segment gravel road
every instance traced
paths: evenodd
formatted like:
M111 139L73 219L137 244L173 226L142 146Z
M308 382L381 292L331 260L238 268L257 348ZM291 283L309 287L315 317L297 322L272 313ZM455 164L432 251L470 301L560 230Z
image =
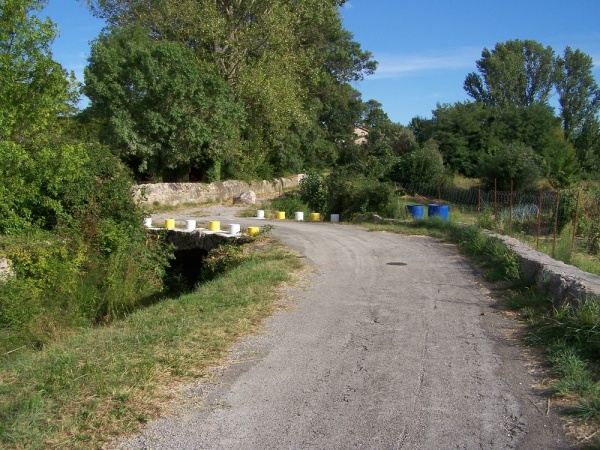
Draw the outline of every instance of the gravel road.
M272 234L302 254L314 269L308 276L306 286L290 289L292 307L279 311L265 323L263 333L245 339L233 350L230 362L212 383L188 387L185 395L197 397L203 404L146 425L142 434L118 445L124 449L557 449L574 448L574 442L566 436L554 409L534 386L540 370L515 339L516 322L505 315L476 268L451 245L429 238L368 231L355 226L285 221L263 221L275 225ZM233 209L212 217L226 223L258 224L258 220L233 218ZM201 218L189 212L175 218Z

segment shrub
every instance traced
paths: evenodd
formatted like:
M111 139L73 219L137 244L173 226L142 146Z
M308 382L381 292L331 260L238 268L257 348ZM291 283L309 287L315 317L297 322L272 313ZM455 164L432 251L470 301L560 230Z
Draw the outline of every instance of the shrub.
M429 140L417 149L400 157L394 166L390 175L390 179L396 182L408 184L430 183L439 181L443 181L446 177L446 171L443 162L443 158L435 141Z
M32 345L39 347L68 329L120 317L139 306L145 298L160 291L165 267L170 251L157 240L149 239L143 224L143 213L130 196L132 182L128 171L105 147L44 142L31 143L26 152L22 147L8 143L0 144L0 160L9 164L9 169L1 165L7 176L0 179L0 192L10 193L0 199L0 253L12 262L16 276L0 288L0 306L3 310L0 325L8 330L0 339L9 339L0 345Z
M327 193L327 187L320 175L314 172L310 172L300 182L300 198L315 212L323 212L327 210L327 202L328 198Z
M539 163L539 158L531 148L519 143L503 144L490 153L483 156L480 160L476 170L477 174L481 180L486 189L490 189L494 187L494 181L497 180L499 190L509 190L511 181L513 181L513 189L518 190L522 190L533 187L537 181L541 176L541 171Z
M208 254L203 263L202 272L202 279L205 281L209 281L226 272L242 264L242 263L250 258L249 254L243 246L232 244L224 244L212 249Z
M292 192L286 194L282 197L275 199L270 202L270 208L279 211L284 211L287 217L294 217L295 212L302 212L306 215L310 214L310 209L308 205L304 202L301 199L297 193Z
M395 214L398 196L395 187L389 183L380 182L362 175L342 170L330 175L327 179L328 205L328 213L334 213L342 215L344 217L350 217L354 214L361 213L377 213L389 217Z

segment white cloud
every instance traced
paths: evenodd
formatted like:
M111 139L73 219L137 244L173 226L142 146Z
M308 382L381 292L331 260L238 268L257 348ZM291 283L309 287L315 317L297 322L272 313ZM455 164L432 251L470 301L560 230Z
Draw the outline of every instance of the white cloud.
M434 71L464 69L467 71L476 69L475 65L475 61L480 58L481 52L481 48L465 48L457 50L455 53L422 55L396 54L388 54L374 55L379 64L376 73L369 79L387 79L411 76L415 76L425 72L430 72Z

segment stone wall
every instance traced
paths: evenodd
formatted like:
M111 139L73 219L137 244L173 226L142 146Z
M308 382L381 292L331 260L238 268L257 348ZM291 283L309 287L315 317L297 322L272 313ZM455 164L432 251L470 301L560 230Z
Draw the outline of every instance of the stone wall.
M285 189L297 187L304 175L300 174L287 178L278 178L273 180L248 183L233 180L208 184L202 183L162 183L138 185L134 189L134 199L139 202L146 202L152 204L170 205L174 206L185 203L202 203L228 200L245 191L252 190L259 196L267 194L278 193Z
M556 260L545 254L534 250L518 240L504 235L490 234L492 238L500 240L512 251L516 254L526 280L536 287L547 293L553 300L556 307L560 307L567 302L572 303L587 297L596 297L600 299L600 276L585 272L575 267Z

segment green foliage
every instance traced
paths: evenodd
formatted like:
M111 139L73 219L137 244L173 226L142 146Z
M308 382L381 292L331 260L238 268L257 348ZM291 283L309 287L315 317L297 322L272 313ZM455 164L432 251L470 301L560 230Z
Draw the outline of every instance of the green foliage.
M303 212L307 216L311 212L311 208L300 198L298 193L293 192L291 193L287 193L282 197L277 198L271 201L269 205L270 209L278 211L284 211L287 217L293 218L296 211L297 212Z
M390 183L382 182L366 177L365 175L348 172L344 170L340 170L330 174L326 180L328 196L328 213L334 213L348 218L355 214L364 213L377 213L388 217L395 214L397 204L396 200L398 195L395 187Z
M482 156L477 171L481 179L484 186L489 189L494 188L494 180L497 180L497 186L499 190L509 190L512 179L514 190L522 190L534 187L536 182L541 176L537 155L528 147L522 144L515 143L511 144L502 145L491 152Z
M209 281L225 273L249 260L251 257L247 250L243 246L234 244L225 244L212 249L204 260L201 273L203 281Z
M491 51L484 47L482 53L482 58L475 63L481 75L472 72L465 78L464 87L467 93L477 101L489 105L510 105L529 106L535 103L546 103L553 89L555 80L555 59L554 52L551 47L545 47L536 41L528 40L522 41L517 39L496 44Z
M55 25L48 19L42 20L38 14L46 4L46 0L3 0L0 6L0 98L0 141L11 140L21 143L46 131L51 124L56 122L59 116L69 114L77 100L77 87L72 74L70 78L59 64L52 60L50 46L57 33Z
M562 191L557 194L561 196L559 197L558 212L558 231L562 230L568 223L572 223L575 217L577 200L577 194L571 191ZM554 222L555 217L553 217L551 222L555 223Z
M40 142L29 146L27 150L23 146L10 142L0 142L0 192L4 195L0 197L0 233L13 234L34 227L45 229L53 229L59 224L69 220L66 201L67 193L79 190L84 178L83 171L89 160L85 146L46 142Z
M169 251L156 241L148 240L142 219L142 212L130 197L132 183L129 173L105 147L81 144L77 145L45 142L29 145L28 152L16 144L2 143L0 157L11 174L0 178L0 189L8 194L0 198L0 208L4 213L0 222L0 253L12 262L17 277L3 285L0 302L6 308L1 320L9 331L7 343L0 338L2 347L18 344L40 346L56 337L57 331L100 321L106 322L133 310L147 297L160 292L164 270ZM24 317L19 311L27 311Z
M557 189L564 189L572 187L579 179L580 167L575 150L570 144L565 141L558 141L546 147L542 154L543 158L542 166L545 172L545 176L551 186Z
M554 258L564 262L570 265L572 258L572 247L573 225L570 221L564 225L561 231L556 244Z
M92 46L89 66L85 70L86 82L84 93L90 98L92 111L106 122L101 135L137 173L160 180L168 169L189 169L194 165L201 166L228 160L234 156L230 151L235 148L226 144L237 137L244 117L241 107L237 104L229 87L212 66L199 61L189 47L179 43L153 40L145 28L126 28L101 36Z
M430 183L443 182L446 174L442 156L435 141L429 140L415 150L400 157L394 167L390 177L392 181L408 184Z
M600 108L600 90L594 78L592 70L594 66L592 57L584 53L578 49L574 51L570 47L566 47L562 57L557 58L557 90L561 109L560 111L565 137L573 143L584 131L586 124L596 122L596 116Z
M327 185L319 174L313 172L306 174L300 182L300 188L299 188L301 200L306 203L313 212L323 212L327 210L328 202L328 190Z
M180 154L200 152L211 157L195 161L190 177L195 180L203 179L213 159L222 162L221 176L240 179L263 178L311 169L319 170L334 163L341 143L351 141L353 126L360 121L364 106L359 92L349 84L375 72L376 63L368 51L364 51L349 32L343 29L338 1L306 0L302 2L284 2L277 0L258 0L242 4L227 4L206 0L181 0L176 3L166 0L86 0L95 15L105 18L115 31L144 26L151 31L152 47L182 46L193 54L184 66L190 74L199 71L205 77L190 81L190 87L200 84L215 75L229 84L237 105L244 109L245 121L239 121L241 136L227 140L215 139L205 148L193 147ZM169 138L163 129L157 129L151 141L166 142ZM233 117L224 115L218 125L226 125ZM144 162L132 157L129 164L136 167ZM202 116L202 112L191 110L186 117ZM213 155L213 144L221 144L217 156ZM169 61L162 59L161 67L168 65ZM211 105L219 109L222 105L217 102ZM128 67L136 67L140 64L135 61ZM199 70L189 68L195 64Z

